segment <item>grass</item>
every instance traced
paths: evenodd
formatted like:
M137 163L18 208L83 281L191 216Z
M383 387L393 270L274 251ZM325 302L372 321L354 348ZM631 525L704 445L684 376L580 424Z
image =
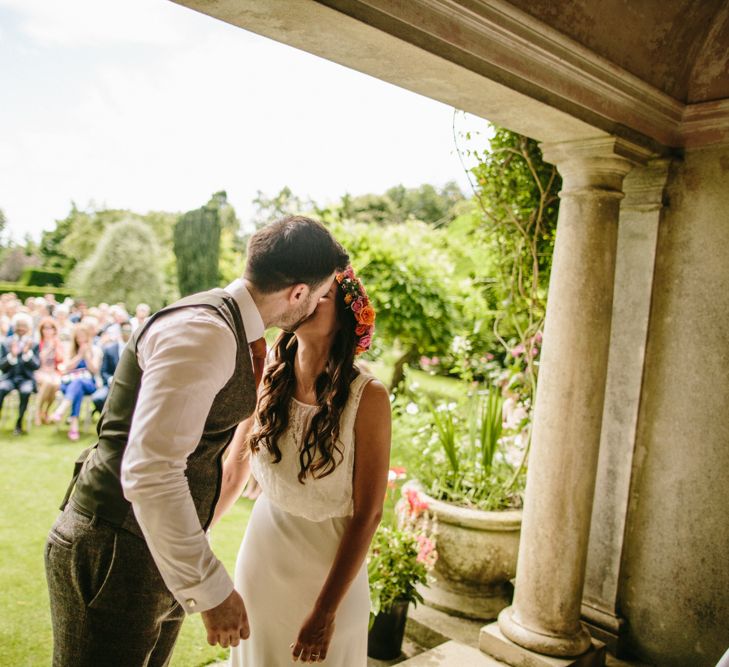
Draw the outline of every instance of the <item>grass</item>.
M28 436L15 437L5 426L0 432L0 466L4 481L0 488L0 652L2 664L16 667L45 666L51 663L52 636L43 558L46 535L56 516L73 468L73 462L80 451L94 441L91 433L75 444L68 441L65 434L50 426L33 428ZM207 645L200 616L196 613L186 619L171 662L172 667L200 667L225 658L228 651ZM241 500L221 522L212 536L213 549L232 575L236 556L251 509L250 501Z

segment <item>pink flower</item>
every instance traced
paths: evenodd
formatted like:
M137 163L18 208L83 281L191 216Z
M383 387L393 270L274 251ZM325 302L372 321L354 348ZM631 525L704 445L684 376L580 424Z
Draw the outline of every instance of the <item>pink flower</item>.
M410 507L409 513L412 515L417 516L428 509L428 504L420 498L420 495L417 490L410 488L405 490L405 496Z
M485 356L488 361L492 361L495 358L493 354L491 353L486 353L486 355Z
M371 343L372 338L372 334L366 334L359 339L358 343L358 347L363 348L364 350L368 349Z
M543 342L543 335L541 331L539 331L535 334L534 339L538 344Z
M363 309L366 304L366 300L361 296L352 303L351 308L354 313L359 313Z
M418 535L416 539L419 545L419 552L416 560L427 565L434 564L435 559L432 557L436 556L435 551L435 542L423 535Z
M517 358L522 355L525 351L524 345L523 344L519 344L514 348L510 352L513 357Z

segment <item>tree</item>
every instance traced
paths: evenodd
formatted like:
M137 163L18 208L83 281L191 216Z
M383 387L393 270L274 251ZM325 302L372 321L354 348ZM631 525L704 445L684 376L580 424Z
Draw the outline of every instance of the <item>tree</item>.
M110 225L106 230L93 254L73 270L68 281L75 293L92 303L107 302L122 302L131 309L141 302L146 302L156 309L163 304L162 279L160 261L160 252L156 237L150 227L142 221L133 218Z
M306 202L292 192L288 186L284 186L275 196L269 197L259 190L253 202L256 208L253 218L254 229L259 229L269 223L289 215L306 214L315 210L316 205L311 201Z
M177 270L179 289L182 296L213 288L219 285L219 267L221 224L219 212L221 207L221 198L215 194L207 205L183 214L174 228L174 251L177 261Z
M452 272L452 262L441 249L442 243L441 233L424 223L411 221L403 225L383 227L375 223L341 223L333 225L333 232L351 254L354 267L368 291L377 312L376 329L376 350L386 346L398 350L390 388L396 390L404 379L404 366L415 362L423 355L444 354L449 348L457 315L452 303L448 277Z
M449 182L440 190L429 184L424 184L416 188L406 188L402 185L392 187L382 194L367 194L357 195L345 194L337 205L321 208L315 207L316 214L327 219L334 220L370 223L377 223L382 225L401 224L409 220L421 221L433 225L445 225L457 216L459 206L466 200L455 182Z

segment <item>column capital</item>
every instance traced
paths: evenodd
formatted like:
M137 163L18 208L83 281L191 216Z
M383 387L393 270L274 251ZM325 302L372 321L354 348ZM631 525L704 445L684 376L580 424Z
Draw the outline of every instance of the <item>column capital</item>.
M670 158L658 158L648 162L639 169L633 170L625 181L623 187L625 198L620 209L641 212L660 211L664 204L664 192L671 163Z
M564 181L564 186L560 196L586 194L595 196L622 197L622 181L634 165L646 163L655 154L639 145L614 136L604 136L571 141L542 143L541 148L545 161L556 165Z

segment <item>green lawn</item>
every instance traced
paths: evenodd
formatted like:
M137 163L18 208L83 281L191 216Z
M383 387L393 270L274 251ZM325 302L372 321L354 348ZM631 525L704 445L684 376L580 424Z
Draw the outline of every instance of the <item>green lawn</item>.
M33 429L28 436L16 437L6 428L0 431L0 469L3 474L3 483L0 487L0 654L2 665L41 667L50 664L52 638L43 560L45 537L58 512L57 508L63 496L77 454L93 440L91 435L74 444L52 426L45 426ZM227 651L207 646L200 616L196 614L186 619L172 662L172 667L198 667L225 658ZM250 501L241 500L221 522L212 536L213 547L232 575L236 555L251 509Z

